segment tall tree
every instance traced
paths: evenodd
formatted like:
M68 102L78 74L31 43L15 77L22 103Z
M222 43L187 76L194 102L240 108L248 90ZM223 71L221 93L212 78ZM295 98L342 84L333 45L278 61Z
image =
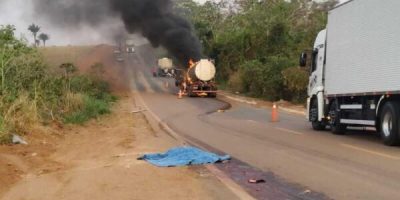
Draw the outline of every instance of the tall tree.
M34 23L32 24L28 27L28 30L32 32L33 36L34 36L35 46L38 44L36 44L37 38L37 34L40 30L40 28L37 24L36 26Z
M48 34L42 33L38 36L40 40L42 40L44 48L46 45L46 41L50 39L50 36Z

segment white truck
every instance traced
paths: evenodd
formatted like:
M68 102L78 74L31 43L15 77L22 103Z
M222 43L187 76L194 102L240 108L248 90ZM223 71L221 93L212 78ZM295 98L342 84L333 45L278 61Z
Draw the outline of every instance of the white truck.
M173 60L169 58L162 58L158 60L158 67L154 69L153 70L153 77L172 77L174 73L174 71Z
M132 39L127 39L125 43L126 48L126 52L129 53L134 53L135 51L135 41Z
M375 127L381 136L385 145L400 145L400 0L387 0L383 1L373 0L352 0L329 11L327 28L319 33L311 52L303 52L300 59L300 65L305 67L309 60L311 64L308 90L307 117L315 130L322 130L329 126L334 134L343 134L348 126L368 126Z

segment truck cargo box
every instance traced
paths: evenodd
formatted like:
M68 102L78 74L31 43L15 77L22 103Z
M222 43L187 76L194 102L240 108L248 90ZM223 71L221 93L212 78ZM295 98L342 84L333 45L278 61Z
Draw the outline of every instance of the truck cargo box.
M328 15L327 38L326 66L325 71L325 91L328 96L338 95L369 94L376 94L390 92L400 92L400 0L387 0L383 1L373 0L353 0L330 11Z

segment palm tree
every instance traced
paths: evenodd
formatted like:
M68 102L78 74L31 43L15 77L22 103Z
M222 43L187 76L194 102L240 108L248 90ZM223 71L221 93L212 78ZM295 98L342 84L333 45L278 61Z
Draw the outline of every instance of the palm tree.
M38 25L32 24L28 27L29 32L30 31L31 31L34 37L35 45L36 46L37 37L37 33L40 31L40 27Z
M39 38L39 39L43 41L43 45L46 46L46 41L50 39L50 36L48 34L42 33L38 36Z

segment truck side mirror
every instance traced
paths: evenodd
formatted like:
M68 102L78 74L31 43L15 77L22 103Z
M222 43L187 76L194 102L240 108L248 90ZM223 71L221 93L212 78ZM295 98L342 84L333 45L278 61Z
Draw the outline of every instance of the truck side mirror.
M301 56L300 57L300 64L299 62L300 67L306 67L307 63L307 53L306 52L302 52Z

